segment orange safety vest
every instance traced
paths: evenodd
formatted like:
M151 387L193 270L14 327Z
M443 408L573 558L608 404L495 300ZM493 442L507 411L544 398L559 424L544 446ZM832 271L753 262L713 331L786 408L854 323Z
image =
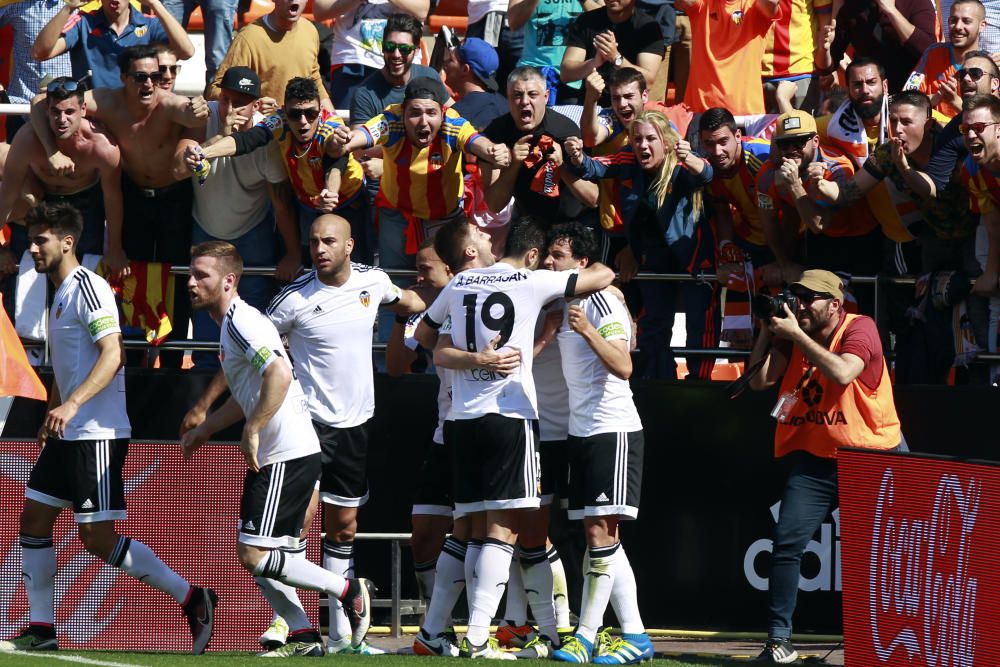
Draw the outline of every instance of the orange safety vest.
M890 449L899 445L901 438L900 424L894 403L892 388L887 365L883 359L881 376L878 385L873 389L868 388L857 377L845 387L825 377L820 369L815 369L804 383L802 379L812 366L799 348L795 345L781 385L780 395L795 393L798 399L785 420L777 424L775 439L775 456L780 457L797 450L803 450L821 458L835 458L839 446L853 446L877 449ZM846 314L844 321L834 335L829 348L831 352L838 353L844 332L857 315Z

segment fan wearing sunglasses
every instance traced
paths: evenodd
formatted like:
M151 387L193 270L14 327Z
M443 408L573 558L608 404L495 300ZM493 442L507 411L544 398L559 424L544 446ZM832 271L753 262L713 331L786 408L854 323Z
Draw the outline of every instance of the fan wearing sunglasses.
M968 153L962 168L963 179L969 191L973 211L980 213L980 223L985 232L985 238L977 238L977 255L986 254L985 270L976 280L973 291L981 296L1000 296L1000 209L1000 101L994 95L982 95L966 101L960 128Z
M311 222L322 213L336 212L351 222L353 234L364 233L365 212L360 194L364 179L360 164L350 155L344 155L337 143L331 140L338 128L348 129L341 118L321 108L320 90L311 78L297 77L289 81L284 91L284 103L280 111L247 130L233 133L207 145L189 147L184 154L189 167L194 170L203 158L211 159L249 153L274 141L278 142L285 166L295 193L299 215L298 236L303 258L308 257L307 239Z
M102 123L117 141L122 157L122 185L123 219L120 233L125 254L130 260L186 265L190 260L193 194L190 179L176 180L173 169L174 156L178 142L189 128L202 127L207 123L208 106L200 96L192 99L163 90L156 85L161 78L155 47L144 45L123 49L118 60L122 88L97 88L84 94L87 116ZM71 173L76 169L73 161L58 151L48 122L44 97L40 97L32 106L31 122L58 173ZM175 334L188 331L190 306L186 290L176 290L172 322ZM164 367L179 367L183 358L182 350L167 350L159 357ZM113 239L119 230L109 229L109 236Z
M807 112L795 110L778 117L770 156L758 173L756 183L758 209L765 236L781 270L783 280L788 283L797 279L804 258L801 252L803 232L811 264L849 270L847 266L857 258L843 246L850 244L865 265L874 261L877 269L881 259L881 240L873 255L854 248L855 239L864 239L856 245L861 246L878 226L867 205L840 209L830 205L819 197L815 184L820 180L848 181L855 173L854 162L839 149L821 143L815 119Z
M170 49L169 45L160 43L156 45L158 66L161 78L158 84L160 88L169 92L173 92L181 66L175 53Z
M22 193L30 192L40 186L39 198L49 202L63 202L71 204L82 214L84 225L83 232L76 246L76 254L103 254L111 276L116 278L127 274L128 266L121 239L122 221L121 157L119 148L107 135L96 129L86 117L83 87L69 77L58 77L48 84L45 107L48 126L60 151L77 165L72 173L60 174L51 169L46 151L30 124L22 127L15 136L11 146L0 191L0 226L8 220ZM105 252L105 218L108 222L107 252Z
M934 44L927 48L904 86L904 90L918 90L929 95L936 111L950 118L959 114L961 107L960 84L963 76L971 76L975 81L984 75L981 68L964 68L960 65L967 54L980 49L980 34L986 27L986 11L980 0L957 0L952 4L948 20L948 41Z

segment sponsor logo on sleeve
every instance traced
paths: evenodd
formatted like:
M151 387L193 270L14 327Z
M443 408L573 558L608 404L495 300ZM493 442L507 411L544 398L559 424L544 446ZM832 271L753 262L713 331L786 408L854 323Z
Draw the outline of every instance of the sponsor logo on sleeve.
M625 329L622 323L618 322L613 322L606 324L598 329L599 334L605 339L616 336L625 336Z
M255 353L250 361L255 370L259 372L266 364L272 356L272 351L265 347L260 347Z
M89 334L93 337L109 329L117 328L117 320L111 316L103 316L95 319L88 324L88 328Z

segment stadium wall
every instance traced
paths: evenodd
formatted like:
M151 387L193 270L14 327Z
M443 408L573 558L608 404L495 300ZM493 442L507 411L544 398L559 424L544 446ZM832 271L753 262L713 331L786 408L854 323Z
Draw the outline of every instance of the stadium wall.
M633 387L646 432L645 474L640 519L623 527L623 540L637 575L643 618L650 627L680 627L744 631L764 629L767 561L783 476L772 456L773 421L767 416L776 395L748 393L729 401L723 384L712 383L635 381ZM156 493L137 486L124 533L137 532L134 522L147 522L177 549L200 554L191 560L191 578L200 581L213 577L213 571L235 566L234 546L238 491L244 468L237 450L226 446L210 447L188 464L181 461L176 444L142 444L146 441L175 441L183 413L212 377L196 372L128 370L128 407L134 429L129 468L134 474L155 462L161 476ZM410 501L436 415L436 379L432 376L376 377L376 415L371 431L369 466L372 501L360 511L359 526L362 532L408 532ZM898 387L897 404L911 450L987 459L990 447L981 424L996 396L992 390L945 387ZM841 545L839 511L830 516L806 554L795 631L830 633L841 632ZM20 577L10 560L16 552L16 511L9 511L0 534L0 548L4 561L0 624L5 630L22 612L12 600ZM8 439L33 439L45 409L40 402L16 400L2 435ZM3 506L19 508L25 474L12 475L11 456L30 461L31 446L0 449ZM385 543L358 543L356 554L358 573L388 584L390 559ZM571 577L579 568L582 547L579 526L560 521L552 530ZM408 554L404 554L403 598L416 597ZM260 599L249 578L236 568L230 574L250 587L242 597L256 605ZM201 512L179 513L176 502L187 497ZM221 434L220 440L238 440L238 428ZM259 619L239 611L259 634ZM578 585L571 583L571 596L579 597ZM129 598L143 596L135 588Z

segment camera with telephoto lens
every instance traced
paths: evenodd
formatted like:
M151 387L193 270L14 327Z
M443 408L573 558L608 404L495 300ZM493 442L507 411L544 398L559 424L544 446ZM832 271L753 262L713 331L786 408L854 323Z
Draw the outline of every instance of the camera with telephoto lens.
M752 302L752 311L755 317L763 320L767 320L772 317L785 318L786 314L782 306L787 305L789 309L793 314L797 312L800 302L799 298L788 289L784 289L775 295L759 294L754 296Z

